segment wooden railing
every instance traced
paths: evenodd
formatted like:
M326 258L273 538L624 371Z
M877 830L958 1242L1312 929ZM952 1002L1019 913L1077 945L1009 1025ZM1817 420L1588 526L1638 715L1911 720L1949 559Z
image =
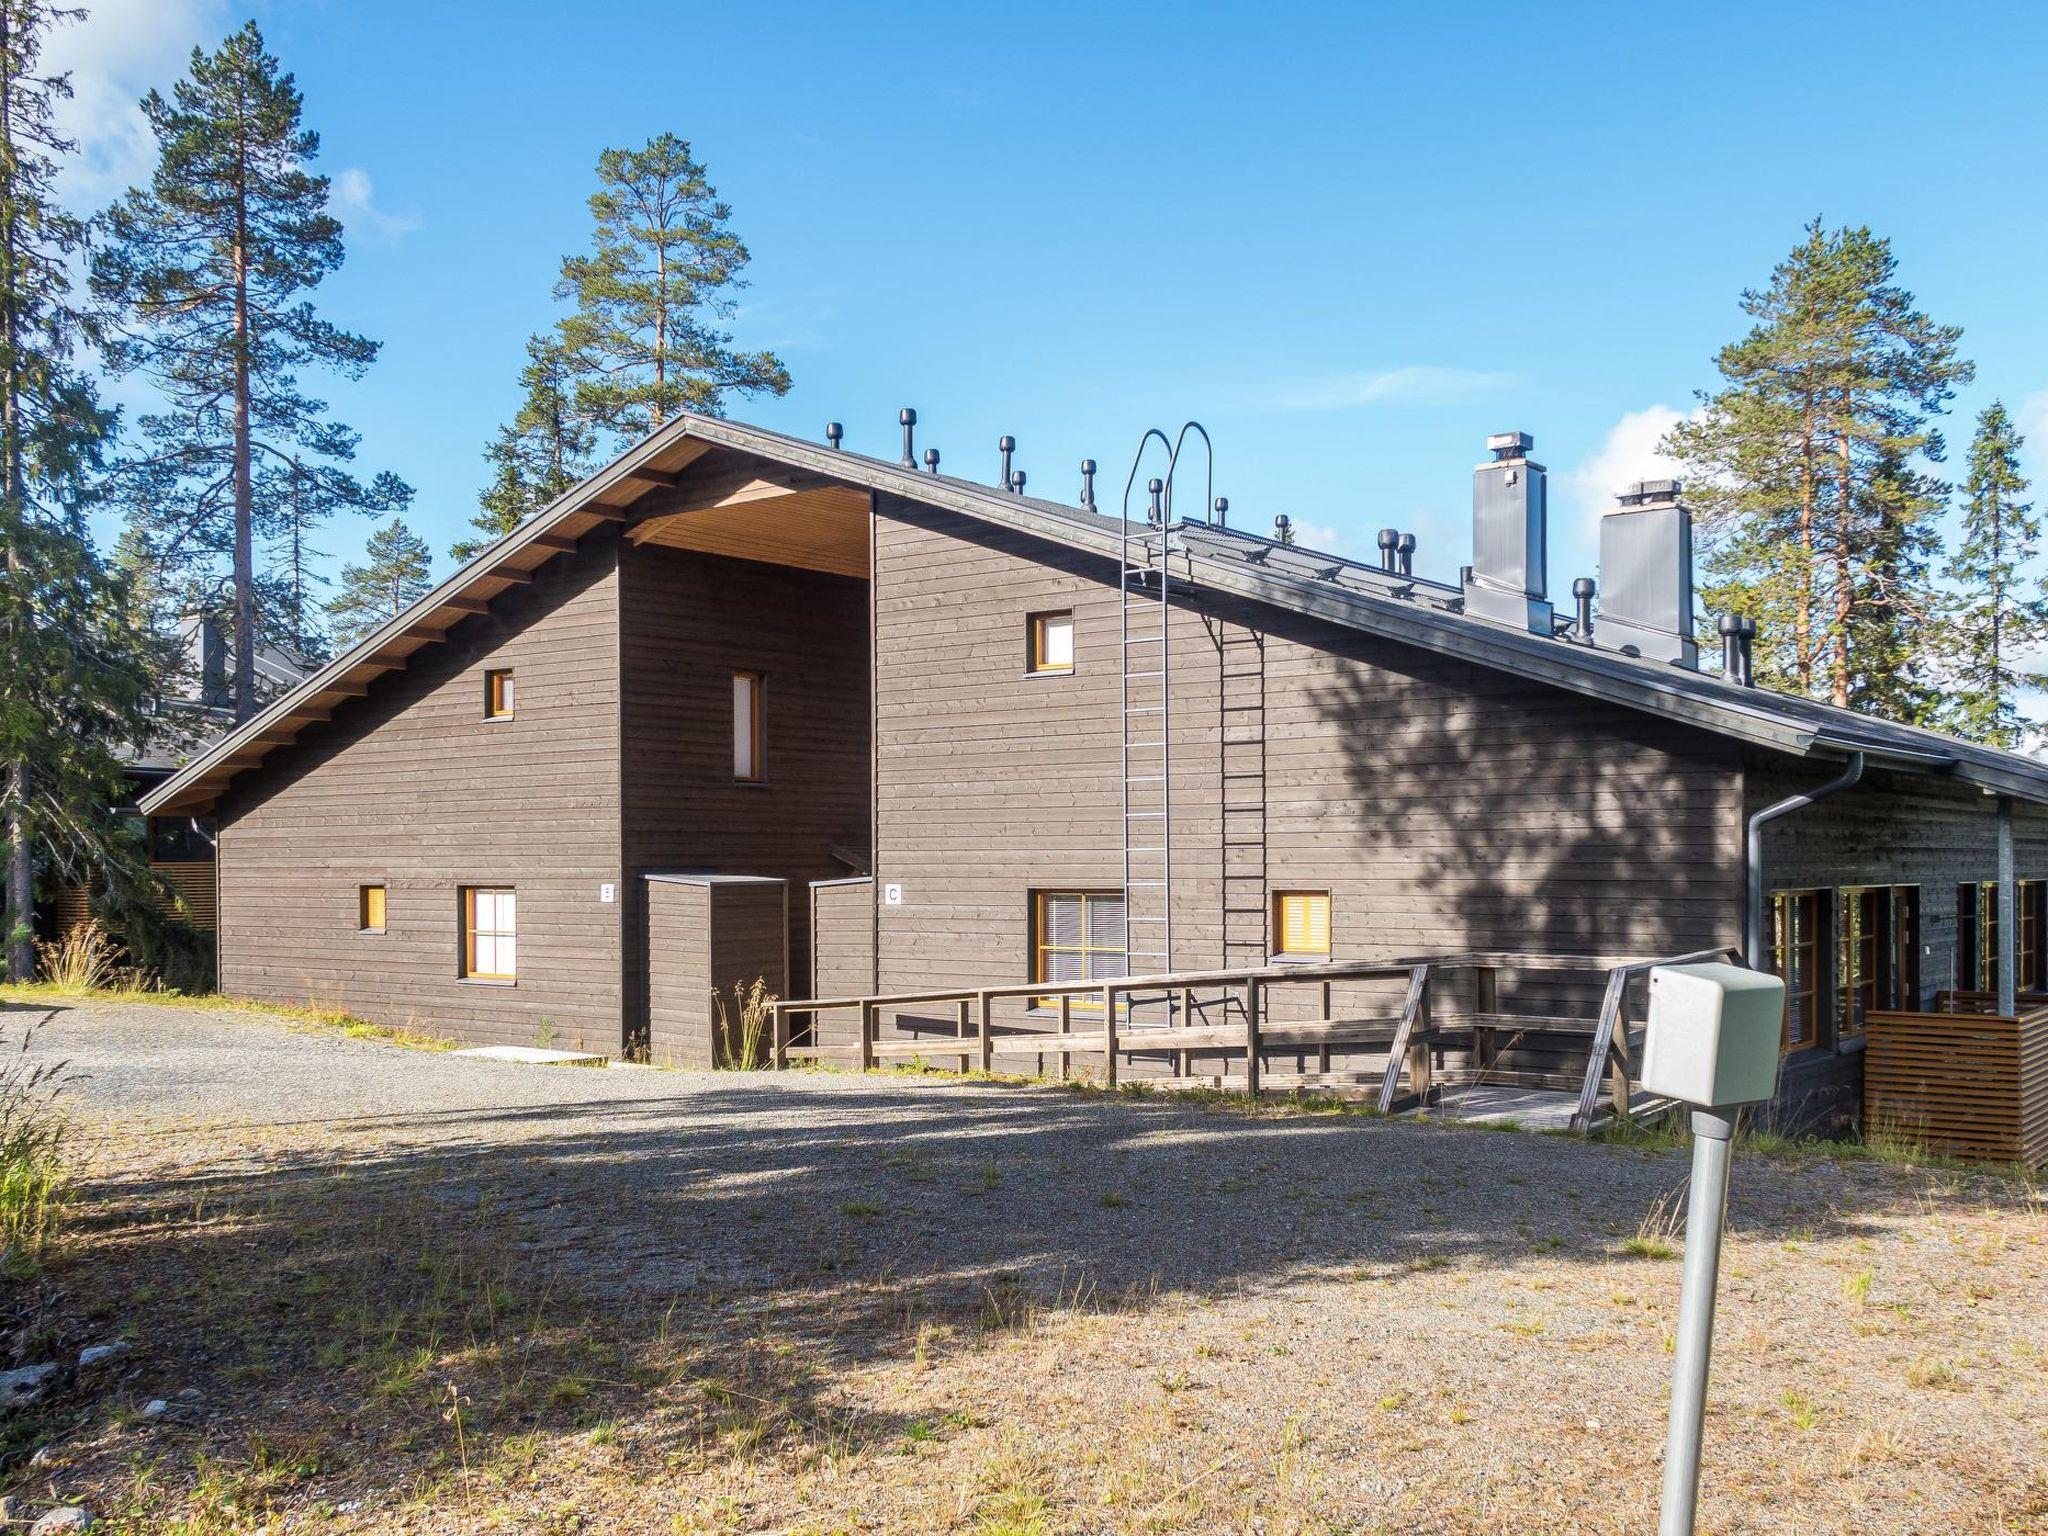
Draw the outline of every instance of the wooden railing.
M958 1058L961 1070L993 1070L1000 1058L1051 1058L1064 1078L1075 1055L1101 1056L1106 1084L1116 1085L1121 1056L1170 1053L1174 1078L1186 1080L1197 1052L1242 1056L1244 1089L1329 1087L1332 1048L1383 1047L1387 1053L1373 1097L1379 1110L1389 1113L1399 1100L1405 1071L1410 1093L1426 1099L1434 1084L1432 1049L1460 1037L1471 1041L1470 1079L1500 1082L1519 1076L1497 1067L1500 1051L1529 1035L1584 1035L1590 1043L1572 1123L1582 1128L1593 1123L1605 1082L1616 1114L1628 1115L1632 1063L1628 1032L1629 986L1656 965L1733 958L1725 947L1666 958L1473 952L1366 963L1293 964L1064 983L1040 982L776 1002L772 1009L773 1065L851 1054L861 1071L890 1060ZM1499 1007L1496 979L1500 972L1605 974L1601 1007L1590 1017L1514 1012ZM1336 983L1402 982L1398 1008L1338 1017L1331 1006ZM882 1019L914 1008L951 1011L952 1034L884 1037ZM1432 980L1448 972L1471 972L1473 1009L1432 1016ZM797 1020L810 1019L814 1038L822 1016L855 1013L858 1029L852 1046L797 1042ZM1269 1016L1268 999L1283 990L1313 987L1319 993L1319 1017L1286 1023ZM1268 1074L1263 1057L1280 1052L1317 1055L1317 1071ZM1023 1023L997 1023L996 1004L1022 1000L1032 1005ZM1165 1022L1147 1025L1136 1015L1163 1008ZM1221 1004L1224 1022L1204 1021Z

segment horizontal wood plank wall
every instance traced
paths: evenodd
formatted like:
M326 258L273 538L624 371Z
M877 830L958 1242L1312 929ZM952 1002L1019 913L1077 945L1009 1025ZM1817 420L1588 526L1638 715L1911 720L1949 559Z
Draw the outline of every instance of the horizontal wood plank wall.
M1936 1152L1974 1160L2039 1166L2048 1162L2048 1009L2017 1016L1874 1011L1868 1018L1864 1094L1866 1125L1875 1131L1921 1142Z
M863 996L876 990L874 944L874 894L872 880L849 879L814 883L810 889L812 970L808 995L815 997Z
M1262 606L1195 591L1174 617L1175 962L1182 968L1223 964L1219 678L1231 626L1264 634L1267 880L1271 889L1329 889L1336 957L1371 960L1476 947L1655 952L1734 941L1739 924L1741 772L1735 751L1701 732ZM1032 888L1115 888L1120 882L1117 606L1113 565L900 500L880 497L876 543L878 779L877 881L903 885L903 905L880 908L879 989L886 992L1026 979ZM1076 614L1073 674L1026 673L1027 616L1057 608Z
M656 1064L698 1068L712 1067L711 992L712 891L700 883L649 879L643 893L647 938L647 983L648 1059Z
M639 901L639 873L664 868L776 877L802 892L810 881L854 873L833 848L864 854L870 843L867 588L862 580L656 546L627 546L622 564L623 839L633 901ZM763 676L764 778L759 784L734 782L731 674L737 669ZM808 976L808 913L799 899L791 916L789 976ZM641 1020L644 966L633 955L626 978L631 1019ZM629 932L645 931L636 916Z
M600 529L544 568L532 586L512 591L386 678L234 784L219 813L222 986L230 993L343 1007L384 1024L407 1025L480 1043L531 1044L546 1024L557 1044L616 1052L620 1042L621 901L600 902L600 883L620 881L616 533ZM518 978L512 986L458 980L461 885L511 885L518 894ZM511 721L484 722L484 670L514 668L518 711ZM387 884L387 932L357 933L359 885Z

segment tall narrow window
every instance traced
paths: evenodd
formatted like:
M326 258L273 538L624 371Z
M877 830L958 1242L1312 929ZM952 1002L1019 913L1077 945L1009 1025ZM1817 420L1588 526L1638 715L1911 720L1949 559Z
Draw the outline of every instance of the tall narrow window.
M1888 1006L1895 1009L1916 1010L1920 1007L1920 959L1919 886L1893 886L1889 892L1891 920L1888 938L1892 954Z
M359 887L359 930L365 933L380 934L386 930L386 907L387 891L384 884L364 884Z
M1072 672L1074 665L1074 622L1072 613L1068 611L1037 614L1031 617L1030 668L1031 672L1054 673Z
M1819 893L1812 891L1782 891L1773 893L1773 969L1786 983L1786 1011L1782 1045L1786 1051L1804 1050L1818 1044L1822 959Z
M1954 967L1955 985L1959 990L1972 991L1995 984L1987 978L1983 961L1983 927L1981 905L1982 888L1975 881L1956 886L1957 917Z
M492 669L485 672L484 718L488 720L510 719L514 716L516 701L514 674L511 669Z
M463 976L468 979L506 981L516 978L516 894L511 888L464 887L462 891L463 911Z
M732 721L733 771L735 781L758 782L764 778L763 752L763 679L760 673L739 671L732 674L733 711Z
M1886 887L1847 888L1840 892L1837 916L1837 974L1840 980L1838 1039L1862 1033L1869 1011L1885 1007L1893 990L1887 973L1894 951L1887 938L1894 911Z
M2022 880L2017 882L2018 926L2017 972L2018 989L2023 992L2043 990L2043 959L2044 897L2048 897L2048 887L2039 881Z
M1112 891L1038 892L1033 911L1033 981L1056 984L1119 978L1129 973L1125 945L1125 902L1121 893ZM1100 1007L1084 994L1076 994L1074 1007ZM1057 998L1041 999L1047 1006L1056 1005Z
M1331 921L1329 892L1283 891L1274 895L1273 949L1276 954L1289 957L1327 957L1331 948Z

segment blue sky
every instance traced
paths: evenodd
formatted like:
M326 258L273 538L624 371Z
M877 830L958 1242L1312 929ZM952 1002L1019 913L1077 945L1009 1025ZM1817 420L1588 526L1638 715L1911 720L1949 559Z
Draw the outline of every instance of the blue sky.
M1143 427L1200 418L1217 440L1217 486L1247 527L1286 511L1319 541L1366 553L1380 525L1415 530L1422 570L1447 576L1468 557L1469 472L1489 431L1528 429L1553 473L1552 596L1592 565L1591 521L1616 485L1655 469L1649 449L1743 323L1736 304L1813 217L1868 223L1894 240L1904 279L1936 318L1962 325L1981 374L1948 430L1959 448L1975 408L2002 395L2048 451L2048 204L2034 183L2048 116L2037 68L2048 52L2048 7L2026 5L1386 6L977 7L294 0L107 0L56 49L80 88L71 119L88 152L69 194L83 207L104 201L149 163L132 100L252 13L303 89L349 234L349 262L317 295L328 317L384 342L372 375L328 394L363 437L362 467L397 471L419 491L410 521L444 552L473 509L484 441L514 407L523 339L557 313L548 295L561 254L582 247L597 152L674 130L706 161L755 257L736 339L780 352L796 382L782 401L734 401L731 414L809 436L842 419L850 446L893 455L898 407L913 404L949 471L993 479L998 434L1014 433L1033 491L1072 498L1084 454L1119 486ZM330 528L329 549L353 557L368 525Z

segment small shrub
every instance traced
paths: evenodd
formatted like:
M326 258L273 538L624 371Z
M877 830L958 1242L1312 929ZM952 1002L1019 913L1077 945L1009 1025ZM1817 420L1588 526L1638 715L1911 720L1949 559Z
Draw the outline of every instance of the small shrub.
M23 1031L11 1051L4 1032L0 1032L0 1117L0 1268L14 1274L33 1266L57 1226L71 1190L63 1148L67 1126L57 1102L67 1075L65 1064L27 1059L35 1031Z
M758 1070L767 1064L773 1004L779 999L767 989L764 978L756 978L751 985L735 981L732 988L733 1006L737 1014L737 1026L727 1009L724 997L715 990L712 995L718 1016L720 1045L725 1067L740 1070Z
M45 982L60 989L80 991L110 988L122 979L121 947L97 919L70 928L59 940L37 943L40 973Z

